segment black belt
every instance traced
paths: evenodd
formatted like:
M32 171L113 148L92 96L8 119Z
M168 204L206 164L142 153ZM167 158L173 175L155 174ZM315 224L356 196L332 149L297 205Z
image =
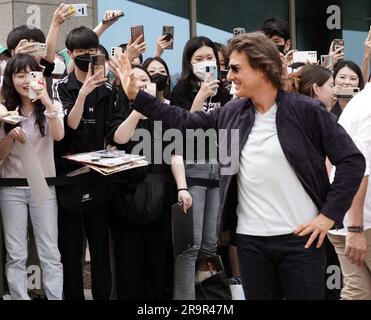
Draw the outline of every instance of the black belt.
M51 186L61 186L70 185L85 184L98 183L102 184L115 183L131 183L136 182L131 179L125 179L124 177L115 175L107 176L100 175L92 176L91 175L87 176L81 175L82 176L69 177L63 176L50 178L46 178L47 184ZM194 186L201 186L208 187L212 188L219 187L219 180L215 180L199 178L195 178L187 177L186 179L189 187ZM20 186L28 186L27 179L17 178L0 178L0 187ZM149 182L160 182L174 184L174 180L168 176L160 174L147 174L144 181Z

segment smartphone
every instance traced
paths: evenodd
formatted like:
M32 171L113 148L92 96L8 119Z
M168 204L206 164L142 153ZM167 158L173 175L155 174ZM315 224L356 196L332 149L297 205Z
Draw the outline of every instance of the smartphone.
M46 43L42 43L36 42L35 45L37 48L37 50L40 56L44 58L47 56L47 45Z
M344 44L344 39L334 39L333 44L333 51L334 51L341 47L344 47L345 42ZM341 52L344 53L344 48L343 49Z
M143 35L143 37L141 41L139 43L145 42L144 41L144 27L143 25L140 25L136 26L132 26L131 29L131 40L132 44L140 35Z
M156 83L151 83L153 82L146 84L144 86L144 91L155 97L156 97L157 92Z
M366 39L371 40L371 24L369 27L368 38Z
M98 72L98 71L103 70L103 77L106 75L105 70L105 58L104 54L100 54L96 55L93 55L90 57L91 61L91 74L93 75Z
M246 33L246 32L245 28L239 27L237 27L233 29L233 36L237 36L241 34Z
M349 87L347 88L341 88L337 89L337 98L350 99L354 97L360 90L360 88L356 87Z
M66 5L67 9L67 13L69 14L69 16L79 17L88 16L88 5L86 4L68 4Z
M333 64L333 56L329 55L322 55L321 54L320 59L321 66L328 68L332 68Z
M208 82L215 81L213 80L218 80L217 66L207 66L206 69L207 74L208 78ZM217 94L218 88L216 88L213 92L211 96L213 97L214 96Z
M31 71L29 74L29 98L32 100L36 99L36 98L38 94L35 90L42 90L44 85L43 72L35 71Z
M110 56L113 57L117 57L121 54L122 54L123 51L121 47L111 47L110 52Z
M165 37L164 40L168 41L173 40L174 42L174 26L163 26L163 30L162 34L166 36ZM173 49L173 41L170 46L165 49Z
M293 63L300 62L305 63L309 62L310 63L317 63L317 52L315 51L294 51L293 54Z
M120 18L124 16L125 15L123 11L120 12L120 13L115 16L111 17L113 18L107 19L102 19L101 23L102 22L104 24L113 20L119 19Z

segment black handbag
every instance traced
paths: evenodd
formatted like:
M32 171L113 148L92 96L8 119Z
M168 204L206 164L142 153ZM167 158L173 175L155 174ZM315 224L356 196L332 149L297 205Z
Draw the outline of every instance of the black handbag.
M92 180L92 183L85 183L69 185L56 186L57 197L59 205L68 213L75 214L98 207L103 205L112 199L114 190L114 185L111 183L98 183Z
M115 190L115 200L118 213L120 217L134 224L141 226L148 225L158 219L164 210L166 193L166 184L161 182L154 182L140 181L136 183L118 185Z
M212 276L197 284L195 288L196 300L232 300L232 296L227 276L224 272L219 272Z

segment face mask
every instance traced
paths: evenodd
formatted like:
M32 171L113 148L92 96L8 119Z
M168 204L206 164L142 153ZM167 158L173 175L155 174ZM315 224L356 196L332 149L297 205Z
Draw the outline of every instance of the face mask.
M216 66L216 61L202 61L204 62L200 62L193 64L192 63L193 69L193 71L194 75L198 77L201 81L205 81L207 73L206 68L206 67L215 66Z
M81 55L75 56L74 62L77 67L82 71L84 72L88 72L90 60L90 54L85 54Z
M156 83L157 92L158 91L162 91L166 88L168 77L168 76L158 73L156 73L151 76L151 78L152 82Z
M280 45L276 44L276 46L278 50L280 53L284 53L284 51L285 45Z
M55 60L54 61L55 66L53 71L52 74L54 75L58 75L56 76L60 75L60 76L64 74L66 67L66 65L61 61L57 59Z

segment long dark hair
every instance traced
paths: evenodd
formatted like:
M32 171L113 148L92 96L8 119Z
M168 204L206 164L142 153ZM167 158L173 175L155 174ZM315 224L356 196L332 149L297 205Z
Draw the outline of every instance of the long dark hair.
M216 47L213 42L209 38L202 36L194 37L187 41L183 51L182 66L182 70L181 77L179 82L183 82L193 87L198 88L200 80L195 76L193 72L193 68L191 63L191 59L194 53L200 48L204 46L210 47L213 51L216 59L217 69L218 67L218 73L220 73L220 64ZM220 78L220 76L217 77Z
M166 63L162 58L158 57L150 57L145 60L142 65L145 69L148 69L149 65L154 61L156 61L163 65L166 71L168 78L168 82L164 90L164 92L163 94L165 99L170 99L170 98L171 79L169 69Z
M28 67L32 71L42 71L42 68L38 64L33 57L27 54L17 54L10 58L7 62L7 64L4 72L3 85L1 89L1 95L4 101L2 102L8 111L14 111L18 106L20 115L24 114L23 113L22 102L21 98L19 94L15 89L13 82L12 76L19 72L26 71ZM39 100L35 102L34 114L35 112L36 124L38 125L41 135L45 137L45 116L44 114L45 108ZM5 123L4 127L6 134L16 126Z

